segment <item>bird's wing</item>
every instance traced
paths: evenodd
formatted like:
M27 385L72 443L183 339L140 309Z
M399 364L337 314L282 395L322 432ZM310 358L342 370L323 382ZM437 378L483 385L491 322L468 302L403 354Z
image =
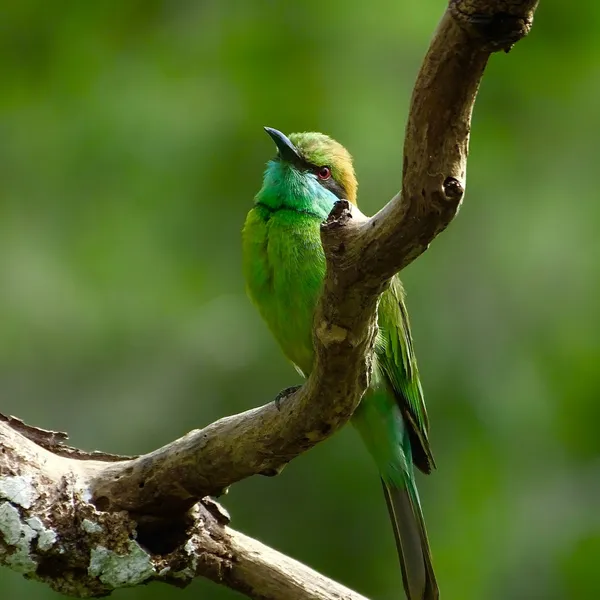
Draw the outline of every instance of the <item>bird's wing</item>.
M379 363L395 394L398 403L409 426L413 459L416 466L425 473L429 473L435 465L428 438L429 424L411 336L409 319L404 300L404 291L398 277L394 277L388 290L382 295L379 311L379 321L381 346L378 352Z

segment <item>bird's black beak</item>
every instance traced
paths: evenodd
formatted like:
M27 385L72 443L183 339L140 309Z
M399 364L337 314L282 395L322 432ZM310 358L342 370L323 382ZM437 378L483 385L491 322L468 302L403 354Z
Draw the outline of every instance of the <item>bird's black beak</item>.
M276 129L268 127L264 127L265 130L274 141L278 149L281 159L292 164L301 164L303 161L297 149L286 135Z

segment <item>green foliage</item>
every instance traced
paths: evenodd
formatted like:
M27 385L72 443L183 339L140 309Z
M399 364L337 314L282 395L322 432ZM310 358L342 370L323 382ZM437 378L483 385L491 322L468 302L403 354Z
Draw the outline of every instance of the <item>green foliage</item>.
M401 141L411 87L444 1L381 0L377 3L255 0L255 1L3 2L0 38L0 315L0 409L43 427L68 430L75 445L125 453L143 452L218 417L263 403L298 381L243 293L239 232L273 145L261 128L268 124L284 131L323 130L353 151L360 183L359 200L365 213L375 212L396 190L400 181ZM403 274L439 470L419 483L441 589L445 600L598 599L597 567L600 541L598 514L600 351L597 175L600 87L598 75L600 4L589 0L574 10L561 0L543 0L531 35L509 54L492 57L474 114L467 197L457 221ZM278 479L254 478L234 486L225 501L235 526L374 598L397 599L402 591L396 555L376 472L351 428L292 463ZM184 592L158 585L116 592L116 599L235 598L232 592L199 580ZM0 596L49 600L59 596L5 569L0 572Z

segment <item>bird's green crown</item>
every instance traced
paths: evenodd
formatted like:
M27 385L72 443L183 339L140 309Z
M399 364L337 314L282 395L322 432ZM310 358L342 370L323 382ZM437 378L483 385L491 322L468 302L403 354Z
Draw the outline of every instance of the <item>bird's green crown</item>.
M344 198L356 205L357 184L351 156L343 146L325 134L313 132L294 133L288 137L275 129L265 128L276 144L278 151L277 157L268 163L264 178L263 185L256 198L256 203L275 211L282 208L309 213L324 219L328 215L336 200Z

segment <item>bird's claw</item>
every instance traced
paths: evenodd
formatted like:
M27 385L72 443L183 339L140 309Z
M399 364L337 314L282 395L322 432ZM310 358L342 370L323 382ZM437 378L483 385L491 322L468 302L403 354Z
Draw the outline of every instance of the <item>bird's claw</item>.
M291 386L284 389L278 393L274 401L276 407L278 411L281 411L281 402L286 399L300 389L301 385L297 385L295 386Z

